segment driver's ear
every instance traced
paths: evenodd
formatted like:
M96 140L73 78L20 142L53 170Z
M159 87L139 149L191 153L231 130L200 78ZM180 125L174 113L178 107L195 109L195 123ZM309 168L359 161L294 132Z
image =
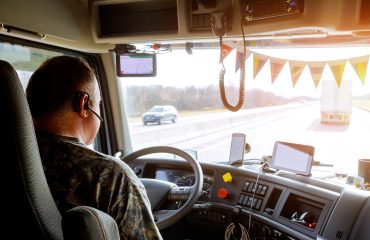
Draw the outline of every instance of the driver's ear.
M81 118L87 118L88 114L87 112L88 108L89 100L90 99L88 94L80 93L79 93L74 100L74 111L78 113Z

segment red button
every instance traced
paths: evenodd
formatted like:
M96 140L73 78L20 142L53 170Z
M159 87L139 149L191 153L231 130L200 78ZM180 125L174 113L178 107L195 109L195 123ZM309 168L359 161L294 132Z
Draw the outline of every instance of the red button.
M228 193L227 189L223 188L220 188L218 191L218 197L222 199L224 199L228 198Z

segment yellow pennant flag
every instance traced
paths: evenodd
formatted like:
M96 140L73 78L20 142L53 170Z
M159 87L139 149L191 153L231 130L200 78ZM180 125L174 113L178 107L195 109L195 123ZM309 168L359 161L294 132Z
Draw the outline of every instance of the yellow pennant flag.
M289 66L291 74L291 76L293 87L294 87L298 80L300 76L304 69L305 65L305 63L304 62L296 61L289 61Z
M369 56L364 56L356 58L350 59L349 58L349 62L351 63L351 65L357 74L359 78L362 83L363 84L364 84L366 76L367 66L368 66Z
M307 63L309 69L315 86L317 88L324 70L326 63L327 62L311 62Z
M271 81L273 84L283 67L286 62L286 60L279 59L275 58L270 58L270 63L271 77Z
M333 74L338 87L340 87L344 71L345 67L346 60L341 60L343 61L338 61L328 62L328 64Z
M267 57L261 54L259 54L253 53L253 77L255 78L266 62L267 61Z

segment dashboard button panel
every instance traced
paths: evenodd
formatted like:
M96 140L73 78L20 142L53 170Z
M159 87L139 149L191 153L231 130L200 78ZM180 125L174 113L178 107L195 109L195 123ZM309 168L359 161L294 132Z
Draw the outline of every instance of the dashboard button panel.
M246 181L242 189L243 192L246 192L252 194L255 192L255 194L261 196L265 196L267 192L269 186L261 184L256 184L252 182L248 181Z

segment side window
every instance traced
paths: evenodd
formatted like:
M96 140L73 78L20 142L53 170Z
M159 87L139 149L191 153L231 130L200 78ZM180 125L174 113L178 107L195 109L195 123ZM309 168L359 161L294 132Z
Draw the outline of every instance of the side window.
M25 90L28 84L30 78L34 71L46 60L53 57L57 56L64 55L64 53L60 52L31 47L12 43L0 41L0 59L9 62L16 70L24 90ZM96 150L101 150L101 145L99 133L94 141L94 142L90 147Z
M63 55L62 53L58 52L51 51L33 48L16 44L5 42L0 42L0 59L9 62L16 70L21 81L23 88L25 89L32 74L37 68L41 63L50 58L56 56Z

